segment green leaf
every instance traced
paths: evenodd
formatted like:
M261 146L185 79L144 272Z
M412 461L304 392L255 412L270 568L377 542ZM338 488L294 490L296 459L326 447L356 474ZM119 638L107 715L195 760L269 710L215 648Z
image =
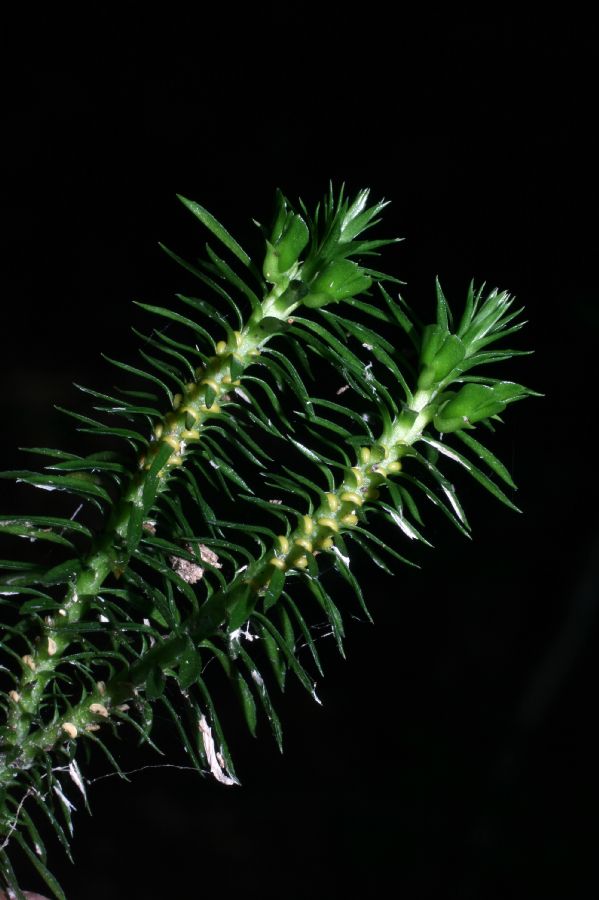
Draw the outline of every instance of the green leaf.
M171 446L165 441L160 443L157 450L152 459L150 467L145 474L143 490L143 512L146 513L150 510L154 502L160 482L159 474L173 452Z
M14 900L27 900L27 899L19 887L16 875L13 869L8 855L4 849L0 849L0 870L2 873L3 879L7 887L13 892Z
M126 475L130 474L131 466L121 462L116 462L100 458L102 454L95 454L94 456L83 459L65 461L44 467L49 471L70 472L88 471L92 473L100 472L118 475Z
M251 287L244 282L227 263L215 254L210 247L206 244L206 251L213 264L215 272L219 274L244 295L246 296L253 311L259 309L261 305L260 300Z
M247 726L253 737L256 737L257 716L256 705L251 690L242 674L235 668L235 680L243 711Z
M427 444L433 447L446 456L462 465L472 476L476 480L498 499L511 509L517 512L522 512L506 495L502 490L473 464L462 455L452 448L448 447L444 444L431 438L423 438Z
M510 473L501 461L489 450L471 435L463 430L459 430L455 432L455 436L468 446L481 459L505 482L512 488L516 490L516 486L511 477Z
M469 327L481 296L483 288L481 287L475 297L474 288L474 282L471 281L468 289L467 298L463 313L456 333L459 335L463 335Z
M51 799L46 793L42 794L42 790L38 789L33 792L33 798L42 813L47 819L62 848L70 861L74 863L69 840L62 825L55 815L50 803ZM48 781L52 784L52 778ZM42 787L40 779L40 789Z
M96 745L97 745L104 755L117 775L125 781L131 781L128 777L122 770L112 752L109 750L104 741L92 732L86 731L85 736L86 740L90 740Z
M384 511L389 521L398 526L403 533L410 539L417 539L429 546L430 544L411 523L408 522L403 514L403 510L401 506L398 508L394 508L385 503L380 502L379 511Z
M93 501L97 498L109 503L111 502L110 495L99 485L94 477L85 473L71 476L49 475L23 470L0 472L0 478L13 480L19 483L25 483L49 491L64 491Z
M204 522L206 522L212 534L213 524L216 520L215 514L211 507L205 500L202 493L199 488L193 472L190 471L189 467L183 467L181 474L187 482L186 487L193 501L200 509ZM168 504L172 508L175 503L177 512L180 521L183 515L181 510L180 501L177 503L167 494L161 494L160 499L161 505ZM190 532L193 530L188 524L183 524L185 532Z
M131 566L129 566L123 576L127 584L136 588L144 601L143 611L145 615L152 619L163 627L172 627L178 623L172 620L171 611L164 595L158 588L148 582ZM147 601L151 602L146 606Z
M285 211L283 218L279 214L267 245L267 250L263 267L264 278L272 284L282 283L284 274L297 262L309 239L309 229L301 216L291 211L286 211L286 205L280 209L281 214Z
M427 328L424 335L421 356L422 370L418 380L418 389L428 390L450 380L454 372L466 354L466 348L460 338L443 330L440 326L434 325Z
M316 646L309 628L297 605L287 593L283 593L284 600L291 612L309 649L317 669L320 674L324 674Z
M55 459L72 460L76 460L81 458L81 456L52 448L30 447L20 447L19 449L25 452L50 457Z
M82 562L78 559L70 559L47 570L36 579L41 583L50 585L53 584L62 584L69 583L75 577L79 575L82 570Z
M198 755L198 751L194 745L194 741L190 739L181 721L181 716L164 693L160 699L160 703L166 708L174 724L189 758L196 769L201 773L203 773L202 761ZM200 677L198 684L203 693L207 691ZM199 722L199 710L197 710ZM201 755L204 755L200 748ZM195 704L192 708L196 709ZM197 725L195 730L197 731Z
M388 205L388 201L379 201L371 207L365 207L370 193L369 189L361 189L353 202L347 209L343 216L340 231L340 242L344 243L353 240L360 234L377 224L380 220L375 217Z
M232 466L227 463L215 454L207 458L211 466L220 474L237 486L241 488L251 495L253 492L240 475L235 470Z
M0 571L36 572L40 569L36 563L24 562L12 559L0 559Z
M351 540L360 546L364 552L367 558L389 575L394 575L393 570L389 567L385 561L380 555L373 551L372 547L368 546L367 542L357 535L354 528L350 535Z
M56 796L60 810L70 836L72 837L74 833L71 811L75 809L73 805L65 795L62 790L62 786L57 778L52 777L47 780L52 788L53 794ZM102 743L89 731L86 735L97 743ZM49 767L49 759L48 764Z
M145 695L148 700L153 701L161 698L164 692L166 684L166 677L163 671L157 666L156 666L149 671L145 685Z
M325 343L329 345L336 355L337 364L342 363L348 367L356 376L362 377L364 366L363 362L344 344L335 337L325 328L318 323L305 319L299 317L295 317L294 331L298 325L298 333L301 334L299 326L307 332L306 339L309 340L309 333L312 332L320 337ZM331 358L329 354L325 353L326 358Z
M176 295L177 299L201 313L202 319L207 319L219 324L227 334L228 339L233 337L233 330L225 317L216 307L204 300L194 297L178 293Z
M407 313L407 306L399 294L398 297L399 302L394 300L381 284L379 284L379 289L393 318L397 323L405 332L416 350L420 350L420 342L414 324Z
M160 373L173 381L177 389L182 392L185 390L185 383L187 379L183 379L180 372L165 362L148 353L142 349L137 350L144 360Z
M437 322L444 330L448 331L451 326L451 311L442 290L438 277L436 279L437 311Z
M20 817L24 824L30 837L37 854L42 863L46 864L47 860L47 854L45 845L37 828L31 817L24 806L20 809Z
M342 406L341 404L328 400L320 398L311 398L312 402L315 406L322 406L350 419L356 432L356 427L365 433L367 439L366 443L375 443L375 437L366 419L356 411L347 406Z
M263 461L272 462L272 457L255 441L251 438L246 429L245 425L241 423L231 416L225 416L219 421L225 426L234 432L234 438L237 443L239 450L255 465L259 468L265 468ZM205 430L222 434L226 439L228 443L231 439L225 430L216 424L209 423Z
M114 707L111 711L111 715L126 723L134 729L139 735L139 740L137 746L147 743L152 749L160 755L164 757L164 754L151 738L149 730L145 725L145 718L143 726L121 709ZM136 697L136 705L140 705L140 697ZM150 703L146 703L146 707L150 707Z
M29 846L18 830L13 833L15 838L46 885L52 892L57 900L66 900L66 896L56 879L44 864L43 862Z
M167 356L177 360L181 367L181 371L185 373L185 381L195 380L195 371L194 367L189 360L194 357L205 360L204 354L200 354L196 349L173 340L162 332L154 331L152 336L145 335L136 328L131 328L134 334L144 341L144 345L151 346ZM181 350L185 351L183 353L179 352ZM175 370L172 371L176 374Z
M352 589L359 603L369 622L373 622L372 617L366 605L362 590L356 577L343 557L340 553L335 553L335 567Z
M460 518L436 493L429 485L424 483L419 479L403 471L402 478L420 489L429 500L443 512L465 537L471 538L468 524L462 522Z
M256 593L248 583L242 583L229 592L229 596L227 600L228 618L228 629L229 633L233 632L242 627L249 618L254 609L257 600Z
M339 652L344 659L345 653L343 645L344 631L341 615L330 595L319 581L310 578L307 582L307 586L325 613L333 631Z
M74 549L72 542L48 528L36 528L30 520L20 517L20 522L15 519L0 519L0 533L9 534L27 539L33 542L39 540L58 544L69 548Z
M185 649L179 658L178 675L178 679L180 686L183 691L187 691L200 677L202 670L202 659L199 652L191 640L188 637Z
M231 308L235 315L238 329L243 328L244 320L238 307L227 291L219 284L195 266L180 257L160 242L159 245L167 254L171 258L179 265L191 273L205 284L209 286L218 296L224 299Z
M146 304L134 301L135 305L149 312L161 317L178 323L190 329L205 340L208 344L212 344L212 338L208 331L202 327L196 322L172 310L165 308ZM172 405L172 397L168 388L159 380L153 376L135 369L133 374L145 376L154 381L166 391ZM124 365L113 361L115 365Z
M309 421L312 426L317 426L317 429L311 428L307 429L318 439L319 434L318 429L319 428L329 431L341 438L344 441L351 437L351 432L346 428L326 418L316 415L308 417L305 413L300 413L301 416ZM342 452L337 442L332 443L326 442L331 446L335 448L338 452Z
M266 485L291 494L294 498L301 498L306 504L308 508L307 511L308 515L312 515L314 507L313 497L296 482L283 476L274 474L270 474L268 480L264 480ZM270 504L274 506L279 504Z
M467 382L457 394L448 394L449 399L440 406L434 420L436 428L441 432L453 432L470 424L500 414L506 407L510 403L523 398L531 393L528 389L521 385L510 382L498 381L490 385L482 383Z
M270 725L279 750L282 752L282 730L280 721L270 697L263 678L247 652L243 647L239 646L238 651L240 657L246 667L251 678L254 684L265 713Z
M94 407L103 411L116 412L124 411L133 414L144 414L151 418L161 419L162 413L157 408L132 404L120 398L115 397L98 392L77 383L73 385L80 391L109 404L109 409ZM70 458L71 454L64 454Z
M104 358L113 365L120 369L145 380L147 380L159 386L165 393L172 406L173 400L173 396L172 392L164 382L152 374L109 357L102 353L103 358Z
M290 430L293 430L284 410L282 408L279 400L275 393L267 382L257 376L249 375L244 375L243 386L244 393L250 397L252 404L257 410L258 414L264 416L261 406L254 401L247 388L248 382L256 383L265 393L274 411L280 418L283 425ZM269 425L275 435L282 436L280 432L276 429L274 425ZM265 424L269 424L267 418Z
M380 321L390 324L391 320L387 312L372 304L353 298L348 298L345 302L345 304L359 310L364 313Z
M224 227L217 220L214 216L198 203L190 200L178 194L177 197L228 249L231 252L248 268L252 268L252 261L250 257Z
M327 320L338 325L341 332L348 332L358 339L369 352L390 371L402 388L406 397L406 403L411 404L413 400L412 393L402 373L390 354L394 353L395 349L392 344L376 332L360 323L353 322L323 309L320 314Z
M257 626L262 644L265 652L274 674L276 681L281 692L285 691L285 686L287 667L284 655L280 651L278 643L268 629L258 623ZM254 613L253 620L256 625L256 613Z
M288 515L295 516L297 512L296 508L280 503L272 503L268 500L264 500L258 497L253 496L239 495L239 499L259 507L279 520L287 527L288 521Z
M320 271L310 285L310 293L302 300L305 306L318 308L327 304L350 298L367 290L372 285L372 280L356 262L343 258L337 258L327 263Z
M308 393L302 380L296 368L284 354L271 347L263 349L262 360L262 364L266 365L273 369L273 360L276 359L279 364L276 368L277 371L295 394L303 405L308 414L314 414Z
M286 579L285 572L275 567L263 598L263 608L266 613L278 600L282 592Z

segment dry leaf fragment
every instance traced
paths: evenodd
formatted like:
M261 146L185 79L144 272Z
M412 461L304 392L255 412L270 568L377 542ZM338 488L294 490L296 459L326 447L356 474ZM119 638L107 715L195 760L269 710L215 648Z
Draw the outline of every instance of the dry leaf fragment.
M203 576L204 572L204 568L192 561L175 556L170 556L169 560L174 571L188 584L196 584ZM219 562L217 554L203 544L198 545L201 560L216 568L223 568ZM186 548L190 553L194 552L193 546L187 543Z

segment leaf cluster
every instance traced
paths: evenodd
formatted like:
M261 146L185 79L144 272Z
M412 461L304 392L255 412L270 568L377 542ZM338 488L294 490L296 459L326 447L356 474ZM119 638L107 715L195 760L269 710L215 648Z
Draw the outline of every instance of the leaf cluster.
M56 897L65 896L49 870L34 811L47 819L68 854L74 789L87 805L84 770L92 752L99 752L121 773L111 745L126 728L154 747L152 726L156 708L169 716L194 767L228 785L238 782L214 690L219 674L230 686L250 734L256 735L261 715L282 749L282 728L275 697L294 676L312 696L323 669L316 622L323 623L343 655L347 614L370 617L352 562L357 551L388 573L396 563L411 564L404 549L413 541L427 544L422 500L431 503L467 536L470 527L446 466L458 465L503 503L515 508L505 489L514 487L508 470L478 436L480 428L492 432L508 405L534 392L486 372L522 352L495 346L523 325L507 292L470 287L458 325L438 284L435 322L422 328L395 287L400 282L363 262L394 240L369 237L386 203L369 204L368 190L350 199L332 189L311 216L302 202L296 211L279 191L273 224L264 230L264 260L253 260L216 218L197 203L180 198L217 244L191 263L166 250L196 286L165 307L137 304L157 325L142 340L136 365L106 357L128 384L108 394L80 386L92 406L86 413L64 410L80 431L97 437L99 449L88 456L40 447L29 451L45 460L41 470L20 469L0 475L33 487L65 493L102 516L102 526L94 529L84 516L3 516L0 526L8 541L26 540L55 550L53 561L0 560L0 601L6 621L2 637L4 692L0 698L5 721L0 732L0 863L5 884L21 897L8 852L16 844L38 870ZM334 571L353 598L353 606L330 587Z

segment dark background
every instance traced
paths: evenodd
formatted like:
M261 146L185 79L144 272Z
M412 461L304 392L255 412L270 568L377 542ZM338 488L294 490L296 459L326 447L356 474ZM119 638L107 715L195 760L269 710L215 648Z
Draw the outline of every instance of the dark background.
M427 533L437 547L419 557L422 567L383 581L364 565L363 578L376 625L351 624L346 663L323 645L327 676L319 689L323 709L292 687L281 705L287 751L280 759L265 730L256 743L232 726L242 788L227 789L175 768L145 770L128 785L108 777L90 788L94 817L78 814L74 869L55 856L69 900L245 894L249 897L342 897L351 888L370 898L391 891L407 897L592 897L599 892L596 756L598 558L593 402L598 318L595 281L597 185L594 87L599 38L587 22L502 17L398 19L381 3L350 14L344 5L261 6L149 14L143 6L91 5L82 16L27 10L5 23L1 106L2 138L2 467L24 466L16 446L75 446L78 439L52 404L80 405L72 381L108 388L112 377L99 353L132 360L129 325L145 325L129 300L165 303L186 279L157 248L158 239L188 256L200 253L204 235L174 196L178 192L202 202L250 246L259 246L250 219L268 220L275 187L314 205L331 180L390 199L385 231L408 239L386 255L386 267L408 282L404 294L425 319L433 307L433 278L439 273L448 296L459 309L471 277L516 292L531 322L516 343L536 351L508 373L546 394L510 409L497 445L516 478L523 515L512 514L475 486L463 485L475 539L468 543L430 512ZM2 512L49 502L31 492L21 502L3 485ZM184 765L172 740L172 760Z

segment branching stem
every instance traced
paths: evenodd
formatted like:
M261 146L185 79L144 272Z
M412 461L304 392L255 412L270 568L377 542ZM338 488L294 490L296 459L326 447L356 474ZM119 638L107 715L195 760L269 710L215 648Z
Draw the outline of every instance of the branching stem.
M138 661L105 684L101 683L93 692L61 719L28 734L26 727L34 719L43 689L70 640L59 628L49 629L47 641L55 641L55 650L50 656L46 644L28 663L31 675L25 673L22 700L14 704L19 753L12 765L24 768L31 764L39 750L48 750L58 743L74 739L97 727L110 716L119 712L118 706L134 698L139 687L144 685L151 670L157 667L166 668L175 665L185 647L188 635L197 644L214 634L225 622L239 600L239 588L249 587L255 600L266 591L275 572L287 573L307 569L314 555L334 549L335 535L350 531L358 522L358 512L365 502L376 499L387 478L402 469L401 458L421 436L432 415L426 410L434 398L434 391L419 391L414 396L414 402L393 422L387 440L384 435L375 445L361 447L355 467L347 468L342 484L334 491L325 493L322 502L312 515L300 516L298 525L287 535L280 535L271 549L226 587L213 594L196 614L183 623L178 634L172 635L146 652ZM110 570L110 553L97 553L90 558L92 563L69 592L65 607L68 623L77 622L84 608L76 589L85 587L85 597L97 593ZM230 381L224 381L227 356L223 353L209 370L211 379L218 387L220 393L230 388ZM259 343L249 330L239 338L238 347L249 362ZM144 474L151 471L151 463L140 471L138 487L128 491L119 507L125 510L132 496L143 496ZM167 436L179 435L181 426L177 421L189 410L181 410L178 416L167 415L170 429ZM159 488L165 485L171 463L169 458L159 472ZM8 767L0 767L0 783L12 777ZM198 421L209 414L203 398L198 411ZM123 531L114 528L114 533L125 536L127 519L124 513L118 521L123 523ZM195 410L198 406L189 399L185 405ZM157 440L154 458L161 454Z
M34 652L23 657L21 681L12 693L8 721L14 750L10 757L14 763L26 764L35 748L53 746L58 740L68 738L63 729L65 722L41 728L28 741L27 736L35 723L44 690L65 651L74 639L67 627L80 621L110 573L119 576L126 568L143 535L144 524L158 494L164 491L173 468L183 465L189 446L201 440L202 430L206 423L221 415L221 405L226 403L229 393L240 385L240 376L255 360L272 336L272 330L261 327L265 316L278 319L287 318L300 301L276 306L283 291L278 287L267 294L260 309L256 309L244 330L232 332L227 341L216 342L214 355L207 364L196 370L196 379L185 385L184 393L175 395L172 409L154 426L153 439L147 452L139 457L137 473L131 477L121 496L116 502L103 530L69 586L58 616L47 618L44 631ZM92 723L80 712L74 718L84 726ZM4 778L3 764L0 760L0 782Z

